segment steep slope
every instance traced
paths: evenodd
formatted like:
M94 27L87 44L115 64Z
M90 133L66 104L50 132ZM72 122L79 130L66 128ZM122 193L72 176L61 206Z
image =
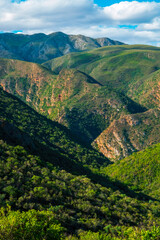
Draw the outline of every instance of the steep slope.
M52 89L52 103L53 109L48 109L49 114L51 119L54 119L66 126L79 136L86 142L90 142L94 139L103 131L105 127L109 125L112 120L119 117L123 113L145 111L140 106L129 99L122 94L116 92L100 84L94 79L87 75L82 72L72 69L68 70L62 70L58 76L56 80Z
M93 39L93 38L86 37L82 35L68 35L61 32L58 32L47 35L41 33L32 35L28 35L8 33L0 34L0 57L3 58L16 59L28 61L32 62L41 63L56 57L62 56L68 53L73 52L88 50L105 46L123 44L123 43L106 38Z
M151 144L160 142L159 127L160 129L160 109L152 109L143 113L121 116L118 120L114 120L108 128L102 132L98 138L94 141L92 145L96 148L100 150L105 156L114 160L121 159L131 154L132 152L137 151L144 149Z
M148 76L141 79L132 83L132 85L130 85L130 89L128 93L128 94L131 98L137 102L138 102L147 108L149 108L160 107L160 70L157 70Z
M43 108L42 108L45 101L47 102L50 96L50 89L52 88L53 80L56 76L39 65L38 64L21 61L16 60L0 59L0 84L3 88L4 90L9 92L18 97L29 105L33 107L37 110L42 110L43 113Z
M33 138L36 142L36 148L40 150L36 151L42 153L44 158L48 150L48 157L51 153L51 162L52 160L52 152L53 154L53 161L55 160L57 165L58 163L61 168L63 164L63 166L71 168L73 165L75 169L74 163L86 164L94 166L104 164L109 161L96 151L92 149L88 149L81 145L77 139L64 127L57 123L47 119L39 114L16 98L7 93L0 89L0 112L1 126L0 130L3 131L5 136L8 135L10 140L12 136L12 140L11 143L16 143L20 145L21 139L28 138L30 143L28 147L24 143L24 147L26 147L34 152L34 148L32 146ZM67 159L72 159L71 163L70 165ZM12 132L14 132L17 131L16 137ZM60 155L62 160L58 160ZM15 127L19 129L19 130L15 130ZM46 146L49 146L47 151ZM23 133L19 132L21 130ZM67 162L65 165L65 160Z
M79 229L96 231L101 230L108 224L132 226L133 225L146 224L150 218L150 214L156 221L156 216L153 212L152 208L157 209L155 203L149 206L147 197L143 196L143 200L134 199L135 195L131 197L127 196L129 193L120 188L120 183L113 185L111 181L106 177L92 173L92 181L85 176L77 176L73 174L74 170L76 174L84 175L88 174L82 164L89 164L93 167L100 167L104 162L104 158L99 155L96 151L86 149L75 142L66 129L58 124L50 121L40 115L16 98L0 89L0 152L1 156L0 161L0 206L12 205L12 209L28 210L32 209L41 210L49 210L53 217L61 223L68 233L74 233ZM33 148L37 148L38 156L31 155ZM72 169L72 165L79 162L78 169ZM19 140L24 145L25 149L20 146L16 146ZM67 171L63 170L67 167L64 160L67 160L67 164L71 163ZM102 177L103 185L97 184ZM53 157L59 159L59 163L54 161ZM41 154L41 149L46 152Z
M159 108L159 88L160 48L149 46L138 45L128 46L125 45L121 46L114 46L106 47L83 53L76 53L70 54L45 63L43 64L57 73L64 68L71 68L73 67L88 74L98 81L100 84L108 86L107 88L123 94L142 106L146 108L144 110L152 108ZM115 116L109 128L108 128L94 141L93 146L99 149L106 156L113 159L120 159L129 155L134 151L141 150L150 144L159 142L158 130L159 124L158 118L154 117L154 109L145 114L134 116L128 116L124 117L123 111L116 119ZM132 118L136 118L139 123L132 126L128 123ZM144 116L150 125L149 127L143 120ZM117 120L119 116L121 119Z
M0 64L1 68L0 75L0 84L6 91L15 95L39 112L60 123L66 126L86 143L90 143L115 119L119 118L121 114L140 112L144 111L145 109L135 103L123 94L119 93L101 85L101 84L91 77L84 73L74 69L64 69L57 76L51 72L47 71L42 67L34 63L31 63L15 60L0 59Z
M111 46L93 50L88 52L80 53L75 53L69 54L63 57L57 58L43 64L48 68L51 69L57 73L64 68L75 68L88 74L94 78L102 84L115 89L122 91L129 96L130 85L132 86L135 81L138 82L142 78L146 77L160 68L160 48L150 46L138 45L129 46L125 45L120 46Z
M38 157L29 154L20 146L11 146L0 140L0 151L1 155L0 164L0 176L1 180L0 185L0 206L4 207L9 204L12 208L12 210L28 210L32 209L39 210L48 210L53 218L61 223L67 233L75 233L79 230L83 230L102 231L105 226L109 224L122 226L145 225L149 220L151 216L158 223L158 219L151 208L157 209L155 202L151 205L144 201L142 201L132 198L106 187L103 187L99 184L95 184L88 178L84 176L76 176L63 170L58 170L55 165L45 162ZM23 232L25 230L22 225ZM30 223L31 219L28 220Z
M153 197L160 199L160 144L156 144L151 146L144 150L137 153L135 153L128 157L111 165L105 169L106 174L112 177L112 179L118 180L128 185L133 189L140 191L142 191L147 194Z

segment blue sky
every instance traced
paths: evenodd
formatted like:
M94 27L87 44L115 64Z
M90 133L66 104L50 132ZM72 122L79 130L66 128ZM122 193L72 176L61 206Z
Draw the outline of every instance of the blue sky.
M119 0L94 0L94 4L95 3L98 5L103 7L113 5L113 4L123 2ZM137 2L146 2L148 1L140 0ZM157 0L153 1L156 2L160 2ZM147 2L153 2L151 0ZM133 1L129 1L127 2L131 2Z
M0 16L0 32L13 32L17 33L22 32L26 34L32 34L40 32L48 34L53 32L60 31L70 34L81 34L96 38L99 37L107 37L127 43L132 44L150 44L160 46L160 2L156 0L154 1L133 1L103 0L27 0L23 1L19 0L0 0L0 7L1 11Z

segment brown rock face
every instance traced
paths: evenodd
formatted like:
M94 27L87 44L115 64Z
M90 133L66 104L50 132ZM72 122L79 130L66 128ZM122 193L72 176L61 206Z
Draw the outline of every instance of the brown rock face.
M114 161L125 157L131 154L132 152L141 150L150 145L154 143L160 142L159 128L160 126L160 109L152 109L144 113L135 114L122 116L119 120L114 120L108 128L102 132L98 138L93 142L93 146L97 148L107 157Z

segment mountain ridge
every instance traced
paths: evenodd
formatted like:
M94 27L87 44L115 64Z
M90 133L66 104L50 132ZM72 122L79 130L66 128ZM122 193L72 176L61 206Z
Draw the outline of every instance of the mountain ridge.
M81 35L68 35L64 33L60 32L57 32L47 35L43 33L39 33L31 35L18 34L10 33L0 33L0 57L3 58L15 59L27 61L32 62L41 63L57 57L62 56L68 53L73 52L79 52L101 47L105 46L123 44L123 43L106 38L100 38L96 39L88 37Z

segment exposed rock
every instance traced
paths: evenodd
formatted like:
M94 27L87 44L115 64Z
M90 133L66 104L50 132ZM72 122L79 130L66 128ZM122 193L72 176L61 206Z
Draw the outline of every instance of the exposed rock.
M141 150L150 145L154 143L160 142L160 137L159 133L160 121L159 122L160 114L160 109L151 109L146 112L142 113L122 116L119 120L114 120L107 129L103 131L97 139L93 142L93 146L97 148L107 157L115 161L116 160L121 159L125 157L130 155L132 152Z

